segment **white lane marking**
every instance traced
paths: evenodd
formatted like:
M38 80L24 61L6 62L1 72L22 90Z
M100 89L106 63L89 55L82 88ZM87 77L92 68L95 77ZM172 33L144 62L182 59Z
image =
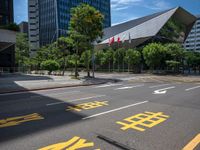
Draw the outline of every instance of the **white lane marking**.
M104 97L107 95L99 95L95 96L82 98L71 100L64 102L65 101L53 103L46 104L46 106L49 106L61 104L71 102L79 101L86 100L94 98Z
M65 91L67 92L54 93L48 93L50 94L46 93L42 93L41 96L49 96L60 95L70 93L68 94L73 93L77 93L81 91Z
M176 87L174 86L172 87L168 87L163 89L159 89L154 91L153 94L165 94L166 93L168 89L172 89Z
M141 85L129 86L118 88L117 88L113 90L118 90L131 89L137 87L141 87L145 85L143 84Z
M143 103L147 103L150 101L142 101L144 102L140 102L129 105L114 109L100 113L96 114L86 117L82 118L83 120L95 117L107 114L113 112L121 110L132 107L138 105L145 104Z
M200 86L196 86L191 88L185 89L185 91L189 91L195 89L200 88Z
M123 84L107 84L103 85L95 87L96 88L97 88L110 87L122 85Z
M148 87L150 88L154 88L158 87L167 86L171 84L160 84L158 85Z

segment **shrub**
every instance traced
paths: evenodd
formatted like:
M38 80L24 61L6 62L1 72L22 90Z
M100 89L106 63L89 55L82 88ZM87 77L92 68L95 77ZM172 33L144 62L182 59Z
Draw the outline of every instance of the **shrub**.
M48 73L49 75L53 72L52 71L58 70L60 67L58 62L54 60L45 60L47 61L43 61L41 64L41 68L49 71Z

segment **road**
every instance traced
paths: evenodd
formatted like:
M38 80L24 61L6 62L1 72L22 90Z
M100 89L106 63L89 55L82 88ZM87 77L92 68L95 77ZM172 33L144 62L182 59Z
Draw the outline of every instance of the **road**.
M120 82L95 86L68 88L55 89L31 92L4 94L0 94L0 150L65 150L77 150L81 149L96 150L116 150L120 149L135 150L196 150L200 149L200 84L194 83L179 83L157 82L143 83L145 82L132 83L131 79Z

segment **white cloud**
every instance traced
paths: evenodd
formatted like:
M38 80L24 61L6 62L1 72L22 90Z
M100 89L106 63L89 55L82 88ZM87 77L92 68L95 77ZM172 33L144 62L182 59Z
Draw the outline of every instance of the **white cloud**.
M153 10L165 10L170 8L172 6L165 0L151 0L147 1L141 0L111 0L111 7L113 11L118 11L122 10L127 9L130 7L135 6L142 7Z
M165 10L171 8L171 5L167 2L164 0L155 0L150 3L146 5L144 5L146 8L154 10Z
M126 9L130 7L131 6L136 5L143 1L144 0L111 0L111 6L112 10L116 11Z
M130 16L132 17L128 17L124 19L117 22L112 23L112 26L116 25L127 22L128 21L133 20L139 18L138 16ZM126 16L128 16L127 14Z

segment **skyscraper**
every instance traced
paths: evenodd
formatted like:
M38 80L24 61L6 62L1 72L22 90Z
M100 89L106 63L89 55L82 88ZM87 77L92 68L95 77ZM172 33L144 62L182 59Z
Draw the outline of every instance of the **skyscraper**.
M12 23L13 23L13 0L0 0L0 25L6 25Z
M189 35L184 44L185 49L191 51L195 51L200 52L200 15L198 15L197 18L197 20L192 29Z
M70 12L71 8L78 6L81 3L86 3L94 7L98 10L103 14L105 18L104 23L104 27L108 27L111 25L110 4L110 0L58 0L29 0L29 39L32 46L32 51L36 50L39 46L43 46L51 43L56 40L56 38L66 34L68 29L70 18Z

